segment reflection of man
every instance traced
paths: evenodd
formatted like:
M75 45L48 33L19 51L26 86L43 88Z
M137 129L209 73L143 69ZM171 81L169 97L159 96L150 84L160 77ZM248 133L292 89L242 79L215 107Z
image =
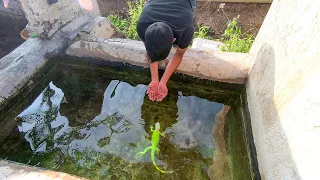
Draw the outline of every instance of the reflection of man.
M8 8L9 0L3 0L4 6L6 8Z
M196 0L149 0L144 7L139 19L137 26L137 31L142 41L144 41L150 66L152 80L148 87L148 92L150 100L162 101L168 95L167 83L173 73L181 63L183 56L187 49L192 39L194 31L193 18L193 9L195 8ZM167 58L173 44L178 46L175 55L169 63L160 81L158 75L158 62Z

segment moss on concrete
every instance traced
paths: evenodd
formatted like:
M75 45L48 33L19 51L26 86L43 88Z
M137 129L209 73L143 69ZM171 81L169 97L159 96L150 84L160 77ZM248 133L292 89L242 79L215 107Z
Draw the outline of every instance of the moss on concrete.
M256 179L252 171L250 152L250 150L246 133L246 121L247 121L243 115L243 111L242 107L240 103L240 99L239 99L231 109L227 115L227 119L226 123L225 128L226 148L227 147L230 170L231 180L243 180Z
M214 179L223 180L230 180L230 171L228 155L226 148L225 130L226 116L230 109L230 107L228 106L224 106L222 110L216 115L216 121L212 131L213 136L215 144L215 150L212 165L208 171L208 174L210 178L211 179L216 180Z

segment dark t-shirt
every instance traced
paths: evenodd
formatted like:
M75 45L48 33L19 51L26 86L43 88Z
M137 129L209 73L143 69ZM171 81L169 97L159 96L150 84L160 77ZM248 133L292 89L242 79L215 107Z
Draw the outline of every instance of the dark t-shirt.
M190 0L149 0L143 9L138 22L137 26L137 30L138 34L142 41L145 41L145 33L147 28L152 24L156 22L164 22L168 24L171 28L173 32L174 37L176 38L175 45L182 49L188 47L192 39L194 31L193 18L193 12Z

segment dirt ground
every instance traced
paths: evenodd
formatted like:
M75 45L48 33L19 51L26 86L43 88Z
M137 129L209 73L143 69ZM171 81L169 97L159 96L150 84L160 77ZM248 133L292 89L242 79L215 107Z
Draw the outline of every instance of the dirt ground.
M256 36L270 7L271 4L265 4L243 3L226 3L224 10L227 16L231 19L239 15L240 15L240 24L242 31L250 34ZM202 24L211 27L212 32L209 34L215 38L219 38L223 33L226 27L227 18L224 15L222 11L218 11L218 8L221 2L201 2L197 2L197 7L195 11L195 25ZM99 5L100 9L102 15L107 16L110 14L118 14L122 16L126 16L126 4L128 0L98 0Z
M126 11L127 5L127 1L130 1L128 0L97 0L99 7L101 15L106 16L113 14L121 15L122 16L126 16L127 10Z
M239 15L240 15L240 21L239 25L242 27L242 31L250 34L256 36L260 28L269 9L271 4L267 4L239 3L225 3L224 10L229 19L231 20ZM220 3L212 2L199 2L195 11L195 18L196 24L202 24L211 27L213 32L212 36L217 37L223 34L226 27L226 23L228 20L221 10L219 12L218 10Z

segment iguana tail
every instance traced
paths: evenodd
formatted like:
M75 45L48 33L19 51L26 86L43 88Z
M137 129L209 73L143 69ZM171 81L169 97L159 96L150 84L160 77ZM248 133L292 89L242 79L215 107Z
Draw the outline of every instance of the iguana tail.
M152 160L153 164L156 168L156 169L162 173L165 173L165 171L160 169L155 162L154 156L152 154Z
M160 169L155 162L154 153L155 152L150 152L152 153L151 156L152 162L156 169L162 173L172 173L175 171L165 171Z

